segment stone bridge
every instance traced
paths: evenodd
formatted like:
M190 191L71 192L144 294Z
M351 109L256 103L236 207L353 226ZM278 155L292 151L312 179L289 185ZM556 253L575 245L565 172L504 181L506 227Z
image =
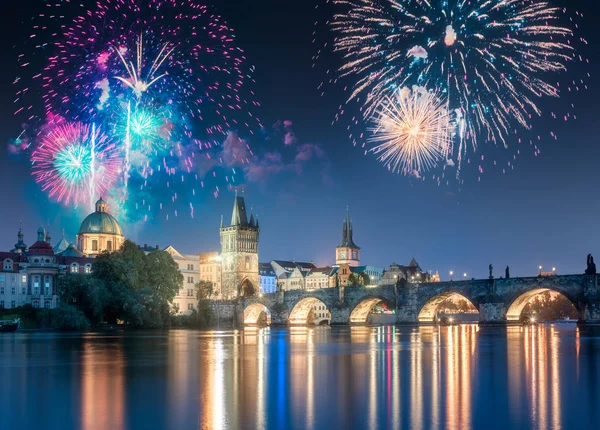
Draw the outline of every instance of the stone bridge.
M478 310L480 324L503 324L518 323L521 312L528 300L537 294L550 290L560 293L570 300L578 312L580 324L600 324L600 275L567 275L562 276L475 280L368 287L353 286L329 288L310 291L296 290L239 298L237 314L239 323L250 325L265 322L276 324L307 324L310 311L316 306L324 306L331 314L331 324L365 324L372 308L382 302L395 311L397 324L435 323L436 311L443 301L451 297L467 298Z

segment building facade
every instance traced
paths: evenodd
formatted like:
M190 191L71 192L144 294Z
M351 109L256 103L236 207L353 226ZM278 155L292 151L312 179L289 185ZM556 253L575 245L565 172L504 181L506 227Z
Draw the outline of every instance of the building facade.
M270 263L259 263L259 276L260 292L266 294L273 293L277 291L277 276Z
M200 265L200 280L211 282L213 285L213 290L216 298L223 298L222 287L222 281L221 272L222 268L221 261L221 255L217 252L207 252L198 254Z
M169 246L163 250L170 255L178 266L180 272L183 276L182 283L172 303L172 309L173 313L187 315L197 308L198 303L195 286L200 280L200 260L198 255L188 254L183 254L178 251L172 246Z
M58 306L59 295L58 288L61 277L72 274L89 274L92 270L93 259L86 257L71 244L63 244L57 252L50 244L51 237L41 226L37 232L37 241L29 247L25 244L23 231L19 228L17 245L9 252L0 252L0 308L13 308L29 304L36 308L54 308Z
M230 225L225 227L221 221L220 235L221 251L221 265L222 299L233 299L241 296L257 294L259 287L258 248L260 230L258 221L252 214L248 221L244 198L236 195Z

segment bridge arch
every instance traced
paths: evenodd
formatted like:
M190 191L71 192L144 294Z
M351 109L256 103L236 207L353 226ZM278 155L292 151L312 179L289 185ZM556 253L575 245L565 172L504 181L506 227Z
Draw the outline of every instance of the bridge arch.
M239 295L244 297L253 296L257 293L257 289L249 278L245 278L240 285L239 290Z
M389 300L378 297L368 297L361 300L352 310L350 314L349 320L350 324L366 324L368 321L368 317L374 307L382 303L383 303L393 310L395 308L394 304L389 301Z
M507 303L506 320L508 322L519 322L524 308L535 296L549 291L563 296L570 302L579 314L580 310L577 301L564 292L553 288L539 287L523 292Z
M290 325L317 325L328 324L331 320L331 312L325 303L317 298L313 297L308 297L300 300L294 305L290 312L288 320Z
M457 292L450 291L440 293L429 299L420 309L418 313L417 320L422 323L432 323L436 322L438 310L443 306L445 302L449 301L464 300L477 311L477 305L466 296Z
M248 306L244 309L244 325L256 326L271 325L271 313L269 309L263 304L259 303L255 303Z

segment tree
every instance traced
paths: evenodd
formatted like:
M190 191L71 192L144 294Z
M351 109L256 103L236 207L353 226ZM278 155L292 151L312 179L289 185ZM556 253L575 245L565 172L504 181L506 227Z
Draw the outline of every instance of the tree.
M363 271L364 272L360 272L358 276L359 276L359 283L364 286L366 286L370 285L370 277L367 273Z
M113 324L120 320L134 326L161 327L170 325L170 305L182 284L183 278L171 256L163 251L154 251L148 254L140 250L136 244L126 240L120 250L111 253L105 252L98 256L94 264L92 274L87 276L85 280L77 279L66 282L63 295L65 303L73 304L95 323L103 320Z
M348 276L347 281L347 285L358 285L360 282L360 278L354 273L352 273Z
M196 297L198 301L206 300L212 298L215 293L212 281L207 281L202 280L195 284Z

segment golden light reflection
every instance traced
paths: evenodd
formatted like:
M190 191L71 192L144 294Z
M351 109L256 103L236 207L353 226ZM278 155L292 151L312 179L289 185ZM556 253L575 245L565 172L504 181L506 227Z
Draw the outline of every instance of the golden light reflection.
M200 416L200 428L213 429L219 429L226 428L227 425L225 407L225 371L224 364L225 356L223 338L214 338L210 347L206 352L206 377L204 390L201 391L201 395L202 409L205 413Z
M108 428L116 430L125 428L125 406L124 367L125 363L122 344L118 343L111 344L110 347L95 348L93 338L88 338L84 343L82 356L81 391L81 429L88 429Z

